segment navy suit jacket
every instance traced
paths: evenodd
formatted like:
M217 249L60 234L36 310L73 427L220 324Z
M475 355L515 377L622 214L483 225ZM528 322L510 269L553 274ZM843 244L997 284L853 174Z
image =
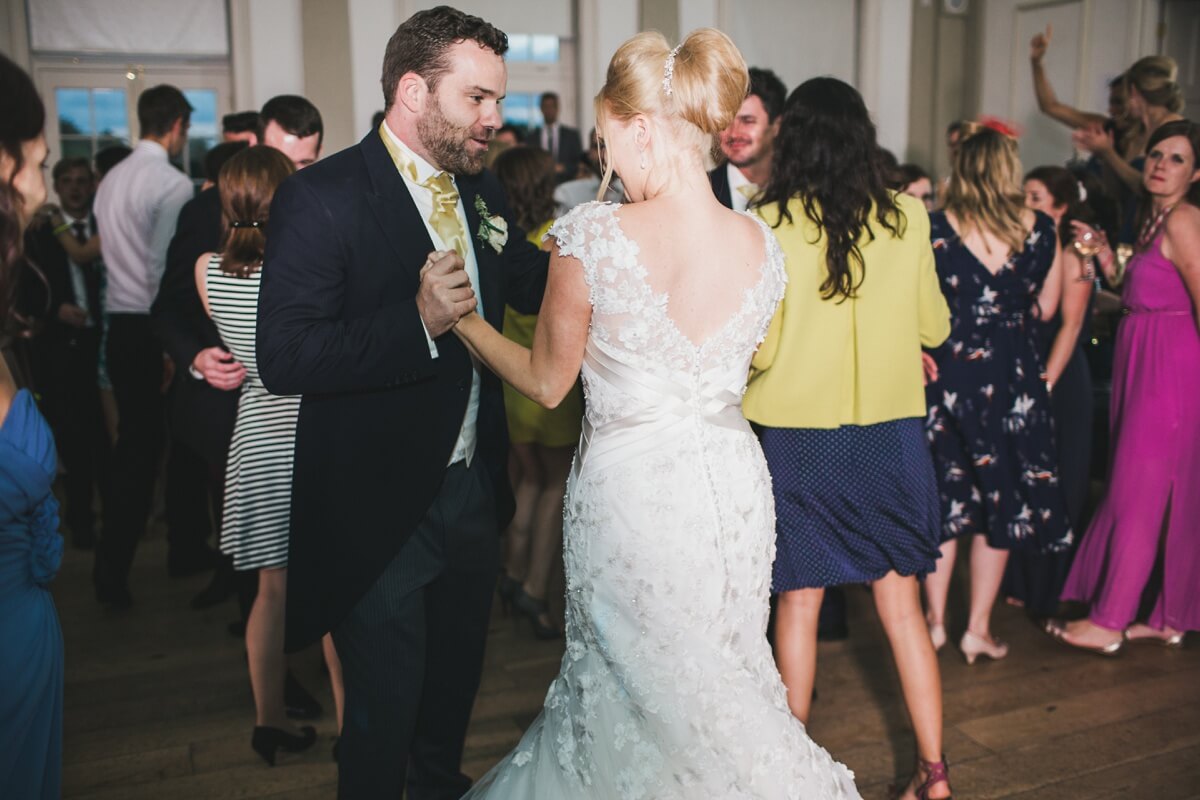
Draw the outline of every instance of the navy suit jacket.
M305 646L338 625L384 570L425 515L437 495L464 417L471 383L471 360L465 347L451 331L437 338L438 358L432 359L416 303L420 269L434 246L412 198L376 130L359 143L289 177L279 188L272 204L258 313L257 362L265 386L275 394L302 395L294 461L286 634L289 651ZM489 172L456 177L478 266L483 315L499 330L506 303L527 314L538 311L545 287L548 254L534 247L511 218L501 185ZM500 379L483 370L475 464L485 467L496 490L497 524L503 527L512 516L513 500L506 473L508 442ZM509 222L508 242L499 254L476 237L480 222L476 198Z
M181 209L175 233L168 248L165 270L151 313L152 325L176 366L171 396L172 412L170 417L173 436L201 454L210 465L224 469L236 417L240 390L221 390L191 375L189 369L199 351L215 345L226 349L214 323L203 308L196 285L194 265L201 254L221 250L221 207L218 189L211 186L187 202Z

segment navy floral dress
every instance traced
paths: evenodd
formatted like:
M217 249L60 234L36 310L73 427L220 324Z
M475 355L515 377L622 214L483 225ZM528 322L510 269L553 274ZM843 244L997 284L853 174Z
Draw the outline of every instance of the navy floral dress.
M967 534L985 533L989 546L1001 549L1062 550L1070 545L1072 534L1057 481L1057 463L1049 398L1041 376L1045 368L1038 351L1034 326L1035 301L1054 259L1056 234L1052 220L1040 212L1023 249L993 275L963 244L941 211L930 214L931 234L939 280L951 312L951 335L933 354L939 368L939 381L928 385L926 429L933 453L942 511L942 542Z

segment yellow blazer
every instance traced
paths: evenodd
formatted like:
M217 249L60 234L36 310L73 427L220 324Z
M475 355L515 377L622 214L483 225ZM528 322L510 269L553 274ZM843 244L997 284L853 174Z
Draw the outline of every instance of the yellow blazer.
M742 404L746 418L756 423L777 428L836 428L842 425L865 425L925 415L921 346L932 347L942 344L950 333L950 313L939 286L930 238L928 213L919 201L904 194L896 197L907 223L898 239L872 219L876 239L859 243L865 266L865 278L854 299L822 300L819 288L827 275L824 243L815 225L805 215L801 200L793 199L788 206L794 222L773 228L786 257L787 289L766 336L753 360L749 385ZM779 219L775 204L757 211L769 225Z

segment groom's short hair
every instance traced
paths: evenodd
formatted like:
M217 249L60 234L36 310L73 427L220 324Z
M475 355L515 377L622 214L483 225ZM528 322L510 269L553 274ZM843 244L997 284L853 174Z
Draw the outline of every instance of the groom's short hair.
M471 40L501 56L509 49L507 34L480 18L447 6L439 6L418 12L400 25L389 41L385 52L381 81L386 111L392 107L397 86L401 77L408 72L413 72L424 78L431 91L436 91L438 80L451 69L446 51L457 42Z

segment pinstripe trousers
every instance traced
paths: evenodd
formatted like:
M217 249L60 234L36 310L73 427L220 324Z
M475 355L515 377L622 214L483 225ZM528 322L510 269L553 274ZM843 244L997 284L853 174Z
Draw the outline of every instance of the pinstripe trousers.
M339 754L338 797L344 800L363 798L399 798L406 787L408 800L457 800L471 784L460 768L467 725L479 682L495 581L499 566L499 543L493 487L485 466L476 459L469 469L462 461L447 467L443 486L418 528L333 635L342 662L345 688L345 715Z

